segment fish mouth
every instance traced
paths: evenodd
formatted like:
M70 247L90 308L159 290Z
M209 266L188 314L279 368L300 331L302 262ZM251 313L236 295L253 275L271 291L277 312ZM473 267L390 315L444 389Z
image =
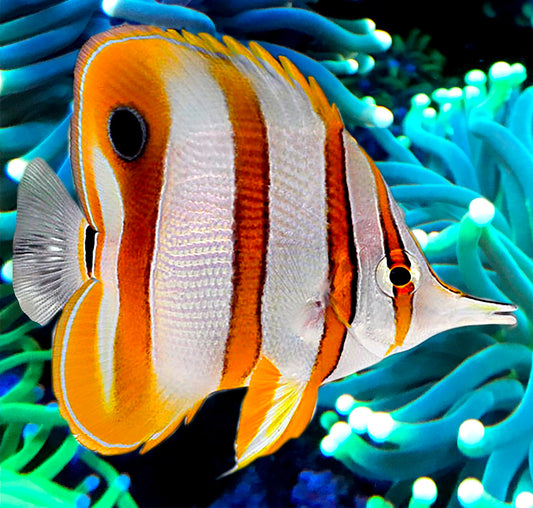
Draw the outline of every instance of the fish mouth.
M519 309L516 305L512 304L497 304L504 308L505 305L505 309L496 310L490 313L489 317L493 317L499 322L496 324L502 324L510 326L516 326L517 322L516 316L512 313Z
M499 304L502 305L506 305L507 309L505 310L503 310L493 311L492 314L499 315L508 315L513 312L515 312L518 308L516 305L512 304Z
M512 304L496 302L488 300L477 299L477 298L466 296L465 298L469 300L471 307L472 315L481 314L485 316L485 323L510 326L515 326L517 323L517 317L513 314L518 308L516 305Z
M463 293L458 293L448 293L452 298L447 298L446 304L448 309L448 315L453 317L455 324L454 328L464 326L493 325L514 326L518 323L516 317L513 313L517 310L517 306L511 303L505 303L476 297Z

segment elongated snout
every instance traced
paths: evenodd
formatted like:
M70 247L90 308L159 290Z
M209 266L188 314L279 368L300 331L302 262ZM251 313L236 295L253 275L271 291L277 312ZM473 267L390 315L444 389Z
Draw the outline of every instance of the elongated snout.
M458 326L464 326L490 324L503 325L516 325L516 318L512 313L518 309L515 305L495 302L474 297L467 295L458 295L455 299L455 304L452 303L452 308L455 308L455 315L458 322Z
M517 309L516 305L496 302L468 295L452 288L449 288L434 276L429 284L423 284L413 296L413 315L410 329L402 349L408 349L422 342L433 335L452 329L466 326L489 325L515 325L517 321L513 313Z

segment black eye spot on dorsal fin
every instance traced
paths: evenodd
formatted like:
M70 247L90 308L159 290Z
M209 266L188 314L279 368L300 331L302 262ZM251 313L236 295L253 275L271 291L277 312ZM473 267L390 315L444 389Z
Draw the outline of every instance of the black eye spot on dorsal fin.
M85 233L84 250L85 256L85 260L86 270L89 277L92 277L94 270L94 254L96 243L96 231L89 225L86 226Z
M136 160L143 152L147 142L148 132L146 122L140 113L134 109L126 106L122 106L113 110L109 116L108 125L108 136L114 151L120 158L129 162Z

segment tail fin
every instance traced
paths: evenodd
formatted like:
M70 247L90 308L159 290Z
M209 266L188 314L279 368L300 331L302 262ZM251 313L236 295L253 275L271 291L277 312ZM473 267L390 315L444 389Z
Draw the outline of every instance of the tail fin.
M22 309L32 320L45 325L65 304L74 293L88 278L85 266L84 246L86 229L88 224L82 213L57 176L43 159L34 159L27 166L18 188L17 221L14 239L13 274L14 291Z

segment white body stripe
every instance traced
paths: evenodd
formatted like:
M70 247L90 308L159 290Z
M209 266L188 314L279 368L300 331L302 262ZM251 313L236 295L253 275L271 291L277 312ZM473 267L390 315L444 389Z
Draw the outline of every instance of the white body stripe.
M381 316L383 324L387 323L394 327L394 312L392 301L383 302L382 295L375 281L375 268L385 253L383 249L383 233L380 222L376 187L373 173L365 156L359 149L355 140L344 131L344 142L346 157L346 168L347 180L358 263L358 281L356 311L354 320L345 340L343 350L337 367L324 382L329 382L343 377L378 362L384 355L388 346L384 344L384 349L379 356L375 348L378 340L385 341L386 337L369 337L367 323L360 317L372 312ZM370 308L377 305L378 309L370 310Z
M102 153L95 147L92 167L99 169L94 171L95 185L105 199L100 199L102 220L105 225L105 242L100 235L99 240L103 246L99 268L100 276L104 288L98 322L98 354L100 362L100 374L103 384L103 391L107 402L111 403L114 374L114 342L113 338L117 329L119 312L119 283L117 275L117 268L124 221L124 209L119 186L112 168ZM65 335L65 342L68 342L69 335Z
M156 249L154 254L150 293L152 298L152 357L154 370L161 388L174 398L193 403L207 395L218 387L223 365L226 341L229 329L233 266L234 143L229 115L223 93L198 52L188 50L181 53L184 68L169 76L167 93L171 103L172 124L169 141L164 188L160 203Z
M301 379L308 378L314 364L323 330L323 314L317 311L317 301L321 301L327 291L328 259L325 182L325 160L324 156L325 128L323 122L314 111L307 97L297 84L294 89L285 79L274 73L261 71L242 58L238 66L250 80L259 100L267 131L270 171L269 210L269 233L266 276L262 302L263 353L272 361L284 376Z

